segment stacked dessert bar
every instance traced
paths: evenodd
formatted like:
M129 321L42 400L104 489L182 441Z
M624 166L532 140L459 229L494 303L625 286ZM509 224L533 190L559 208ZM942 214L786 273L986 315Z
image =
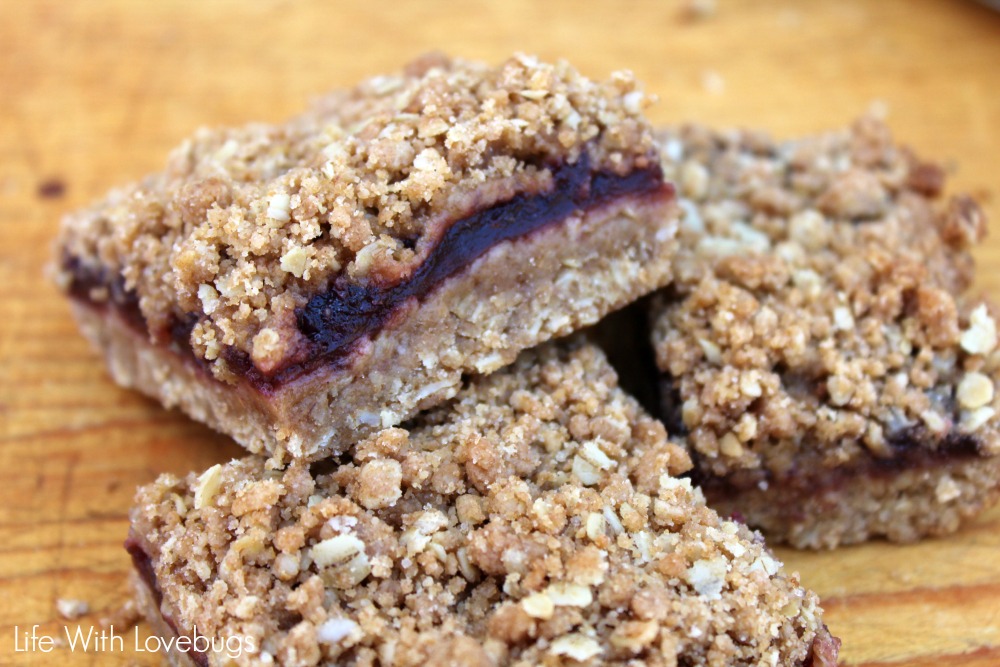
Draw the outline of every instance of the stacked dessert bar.
M995 391L1000 363L995 312L989 303L963 296L974 276L968 249L985 234L985 218L973 199L960 195L938 205L944 172L892 143L884 123L865 117L846 130L781 144L752 132L718 132L695 126L660 133L667 174L679 182L684 216L674 285L653 299L649 314L657 366L661 372L662 416L675 436L682 437L696 465L693 475L716 510L739 515L772 538L800 547L832 547L881 535L898 542L947 533L997 500L1000 490L1000 400Z
M612 664L834 665L837 646L822 623L817 597L784 572L756 534L706 507L702 493L677 475L691 467L686 451L668 440L663 427L616 386L616 376L597 347L576 341L545 346L522 354L512 366L469 382L450 403L359 441L346 456L319 463L296 462L276 471L254 455L183 479L166 476L139 492L128 546L136 565L138 598L157 631L168 636L196 631L208 636L253 638L259 652L246 660L253 664L475 665ZM170 656L179 665L217 664L217 656L189 653Z
M173 638L209 637L213 644L172 643L173 665L270 664L444 665L459 664L836 665L839 642L827 632L816 596L783 570L753 527L796 545L830 546L879 534L902 540L951 529L997 496L996 325L987 305L962 301L971 273L966 247L982 233L983 220L970 199L936 206L941 173L890 144L881 125L782 146L750 134L720 134L697 128L655 133L642 115L647 97L628 73L597 84L567 66L518 55L497 67L429 55L401 71L328 96L286 124L199 133L173 153L166 169L65 220L58 248L58 276L84 332L105 355L113 377L230 435L251 455L181 479L168 475L139 490L128 540L137 597L156 633ZM576 332L653 292L641 314L649 329L606 338L614 356L653 344L656 361L629 367L661 388L660 422L626 393L601 349ZM245 649L235 658L223 648L235 637Z
M645 98L632 77L621 75L605 85L592 84L565 65L548 66L523 58L495 68L428 57L398 75L380 77L322 100L310 111L284 124L201 133L173 153L166 170L119 192L67 221L61 243L63 278L83 330L106 352L115 378L231 435L252 452L314 460L342 453L358 440L455 396L465 374L486 374L511 363L520 351L595 322L605 314L669 282L675 227L673 188L663 180L652 133L640 114Z

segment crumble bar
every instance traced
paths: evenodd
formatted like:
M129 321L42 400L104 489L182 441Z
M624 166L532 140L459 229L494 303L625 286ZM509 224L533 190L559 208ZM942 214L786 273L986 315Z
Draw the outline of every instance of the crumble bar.
M520 350L576 330L669 281L675 226L673 187L664 182L651 131L641 113L648 100L629 73L615 73L607 83L592 83L563 62L552 65L519 55L496 67L428 55L395 75L381 76L319 100L312 109L286 123L200 132L171 154L166 170L110 194L104 201L65 219L59 243L59 282L69 295L83 332L105 353L113 377L234 437L251 451L311 460L342 452L346 445L454 396L464 373L489 373L513 361Z
M817 598L783 571L757 534L710 511L698 489L675 475L689 469L690 459L681 447L668 441L664 428L618 388L615 373L597 348L576 342L568 346L551 344L524 353L512 367L472 380L453 400L405 425L369 436L338 461L294 462L283 470L270 470L262 457L249 456L183 479L167 475L138 492L128 546L136 566L135 584L145 614L165 638L199 634L221 645L231 637L250 649L237 655L175 651L169 656L174 665L263 664L304 665L568 665L733 666L768 665L834 667L839 645L823 624Z
M996 314L989 305L959 296L971 283L972 263L967 249L985 233L985 218L972 199L961 195L939 204L944 172L894 144L883 123L869 116L846 130L779 144L755 132L717 132L694 126L660 136L667 178L677 178L684 212L674 286L653 298L652 339L662 380L663 417L673 432L683 434L695 464L694 479L717 511L742 517L769 537L800 547L832 547L880 536L899 542L946 533L997 500L1000 490L997 378L1000 366Z

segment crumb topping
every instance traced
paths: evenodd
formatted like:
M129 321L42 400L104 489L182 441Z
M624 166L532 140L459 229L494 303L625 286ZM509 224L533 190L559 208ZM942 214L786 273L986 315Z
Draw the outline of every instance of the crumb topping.
M195 352L224 375L220 353L225 345L245 351L261 366L273 366L300 338L293 313L313 295L325 291L335 278L358 284L394 284L409 274L431 250L446 223L523 192L529 194L551 187L553 165L577 161L585 151L593 168L623 174L650 164L654 142L641 111L649 102L630 73L617 72L604 84L588 80L564 62L549 64L521 54L496 67L431 54L412 63L400 73L372 78L349 90L335 92L317 101L309 111L282 124L200 131L171 154L165 170L110 194L105 200L64 220L61 251L92 274L123 279L125 289L135 294L151 335L164 336L173 322L197 319L189 340ZM106 291L96 290L93 299L108 299Z
M701 466L714 475L759 467L780 475L797 466L837 467L864 456L890 457L900 448L938 449L972 436L982 454L1000 453L995 388L1000 362L996 334L996 314L989 305L956 297L972 282L969 249L986 231L982 213L971 199L959 195L942 206L934 201L943 188L944 172L894 145L884 124L869 116L847 130L782 144L752 132L715 132L695 126L661 136L666 176L678 173L683 195L682 248L674 293L659 299L653 337L659 368L667 373L665 392L673 420L684 428Z
M685 451L668 441L664 428L618 388L614 373L596 347L575 345L569 350L550 345L523 355L513 367L474 381L449 405L363 441L340 465L265 470L263 459L251 457L221 466L221 482L210 503L195 508L194 499L205 482L194 474L185 479L165 476L139 492L132 532L146 542L167 609L182 626L195 626L205 635L254 637L260 652L240 658L245 663L388 665L500 664L801 665L827 637L815 595L800 587L795 577L783 575L759 536L707 509L700 491L675 476L691 467Z

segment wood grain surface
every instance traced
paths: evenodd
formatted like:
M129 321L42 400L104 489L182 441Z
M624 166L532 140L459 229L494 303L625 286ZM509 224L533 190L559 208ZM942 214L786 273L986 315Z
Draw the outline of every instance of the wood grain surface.
M4 0L0 2L0 591L0 664L156 665L159 659L126 643L125 651L17 653L14 626L60 636L66 623L54 608L57 598L83 598L96 611L76 622L86 628L125 599L128 560L122 546L133 489L161 472L197 471L241 452L224 438L111 383L100 361L75 330L66 305L42 274L59 216L163 164L167 151L199 126L279 119L301 108L312 95L397 66L430 48L496 62L516 50L567 58L593 77L630 67L662 100L650 113L656 122L698 121L763 128L782 138L844 125L875 102L888 109L890 124L900 140L949 166L952 188L975 193L993 220L1000 220L997 175L1000 164L1000 15L977 3L960 0L719 1L714 14L694 20L680 3L656 1L583 2L579 0L371 2L262 2L85 0L81 2ZM906 546L877 543L820 554L779 550L780 557L824 598L829 627L844 640L843 663L871 667L944 665L974 667L1000 666L1000 511L994 509L953 537ZM1000 288L1000 234L978 248L978 290L995 295Z

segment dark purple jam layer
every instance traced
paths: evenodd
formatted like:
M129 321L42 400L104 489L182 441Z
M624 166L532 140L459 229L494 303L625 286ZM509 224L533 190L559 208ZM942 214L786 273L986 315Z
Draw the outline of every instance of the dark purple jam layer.
M893 453L888 459L867 455L856 461L832 468L823 468L817 465L795 468L779 477L764 469L743 470L721 477L707 475L698 472L697 460L692 480L701 487L710 503L735 498L746 492L756 492L764 481L772 492L777 489L803 497L814 496L830 490L835 491L858 478L885 479L907 470L937 468L949 462L979 457L979 440L972 435L952 432L941 439L936 438L922 428L913 427L887 438Z
M72 281L68 289L70 295L80 300L93 303L91 290L105 290L107 294L107 303L123 316L131 326L144 332L148 329L139 307L139 300L135 292L125 288L124 279L119 275L112 274L104 268L94 268L83 265L78 258L65 254L61 261L63 269L72 276Z
M586 152L575 164L564 164L552 169L555 185L551 191L532 195L520 194L450 224L430 253L410 277L395 285L354 284L340 278L324 293L314 296L297 313L297 325L310 343L289 364L267 375L255 367L246 352L230 347L221 352L231 371L242 376L259 390L267 393L321 365L339 363L346 359L358 341L379 331L402 304L411 299L423 299L440 283L466 267L499 243L528 235L569 217L627 196L673 196L673 185L664 182L658 162L623 176L606 171L592 171ZM130 323L145 326L134 295L122 289L120 278L87 272L71 257L63 262L74 277L71 293L87 301L92 287L108 287L115 308L122 310ZM179 320L166 333L179 348L191 355L188 340L197 319Z
M360 337L377 330L395 307L412 297L423 298L438 284L472 262L498 243L520 237L554 222L622 195L653 191L664 186L659 167L635 171L623 177L601 172L592 173L585 155L573 165L565 165L554 171L556 186L550 193L528 196L520 195L462 219L450 225L435 248L409 279L388 289L377 286L360 286L340 281L324 294L314 296L298 315L299 328L314 344L320 354L331 355L347 348Z

